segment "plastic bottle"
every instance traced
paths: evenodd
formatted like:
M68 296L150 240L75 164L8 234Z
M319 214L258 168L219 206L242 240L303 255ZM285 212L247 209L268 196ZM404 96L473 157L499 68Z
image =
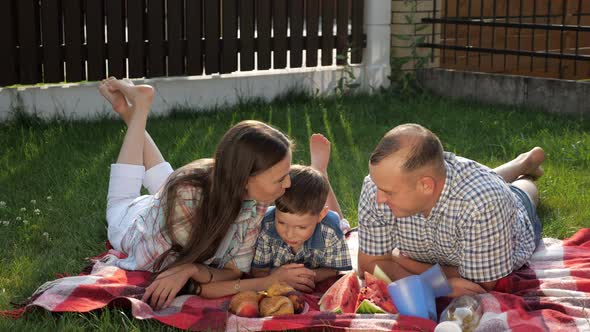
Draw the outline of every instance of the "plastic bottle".
M473 332L477 327L482 315L482 307L480 301L474 296L465 295L454 299L442 313L440 320L434 331L437 332Z

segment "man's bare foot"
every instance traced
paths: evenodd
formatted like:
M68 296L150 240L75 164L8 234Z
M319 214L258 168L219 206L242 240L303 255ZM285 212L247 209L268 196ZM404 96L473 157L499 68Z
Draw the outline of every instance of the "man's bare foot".
M132 109L128 102L120 91L110 91L110 90L105 82L117 79L113 77L109 77L108 79L102 80L99 85L98 89L102 96L110 102L114 111L123 119L126 124L128 124L131 116Z
M135 85L129 80L106 80L104 83L110 93L120 92L132 107L136 109L140 108L144 109L146 107L148 112L154 95L154 90L152 86L146 85Z
M327 169L330 157L331 145L330 141L321 134L313 134L310 138L310 146L311 166L325 174L327 174Z
M523 157L523 162L525 163L526 167L522 175L528 175L536 179L537 179L544 175L544 172L541 166L545 159L545 155L544 150L540 147L535 147L528 152L527 152L520 155L519 158Z

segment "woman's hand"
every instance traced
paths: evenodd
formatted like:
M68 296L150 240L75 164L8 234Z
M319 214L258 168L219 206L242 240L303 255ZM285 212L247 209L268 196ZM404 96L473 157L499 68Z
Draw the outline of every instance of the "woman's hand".
M452 288L452 293L448 297L457 297L463 295L470 295L481 294L487 291L478 284L460 277L454 277L448 279L449 282Z
M286 264L272 271L270 277L273 283L281 282L285 282L297 290L308 293L313 291L315 288L315 284L314 280L315 276L315 271L305 268L303 264Z
M168 307L182 288L186 283L190 277L197 274L199 269L195 264L183 264L167 270L159 274L157 278L153 281L151 285L146 288L146 291L141 300L145 302L151 297L150 305L157 310Z

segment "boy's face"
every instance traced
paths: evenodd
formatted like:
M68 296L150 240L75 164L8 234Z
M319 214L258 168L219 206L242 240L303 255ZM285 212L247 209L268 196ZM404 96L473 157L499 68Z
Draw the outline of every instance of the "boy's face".
M296 252L303 246L304 242L311 238L314 232L316 225L321 221L322 217L321 215L315 215L311 214L299 215L290 213L286 213L276 210L275 217L275 227L280 237Z

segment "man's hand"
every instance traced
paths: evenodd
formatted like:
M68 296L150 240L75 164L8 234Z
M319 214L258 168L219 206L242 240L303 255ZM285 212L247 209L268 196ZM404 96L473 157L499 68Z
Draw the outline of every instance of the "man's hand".
M312 292L315 288L315 284L314 280L315 276L315 271L305 268L303 264L286 264L272 271L270 276L272 279L272 283L285 282L297 290L308 293Z
M486 292L486 290L476 283L470 281L463 278L457 277L449 278L448 280L452 288L452 293L448 297L458 297L462 295L470 295L481 294Z
M186 283L190 277L198 272L198 267L193 264L183 264L167 270L159 274L157 278L153 281L151 285L147 287L146 291L141 300L145 302L151 297L150 305L157 310L168 307L182 288Z

